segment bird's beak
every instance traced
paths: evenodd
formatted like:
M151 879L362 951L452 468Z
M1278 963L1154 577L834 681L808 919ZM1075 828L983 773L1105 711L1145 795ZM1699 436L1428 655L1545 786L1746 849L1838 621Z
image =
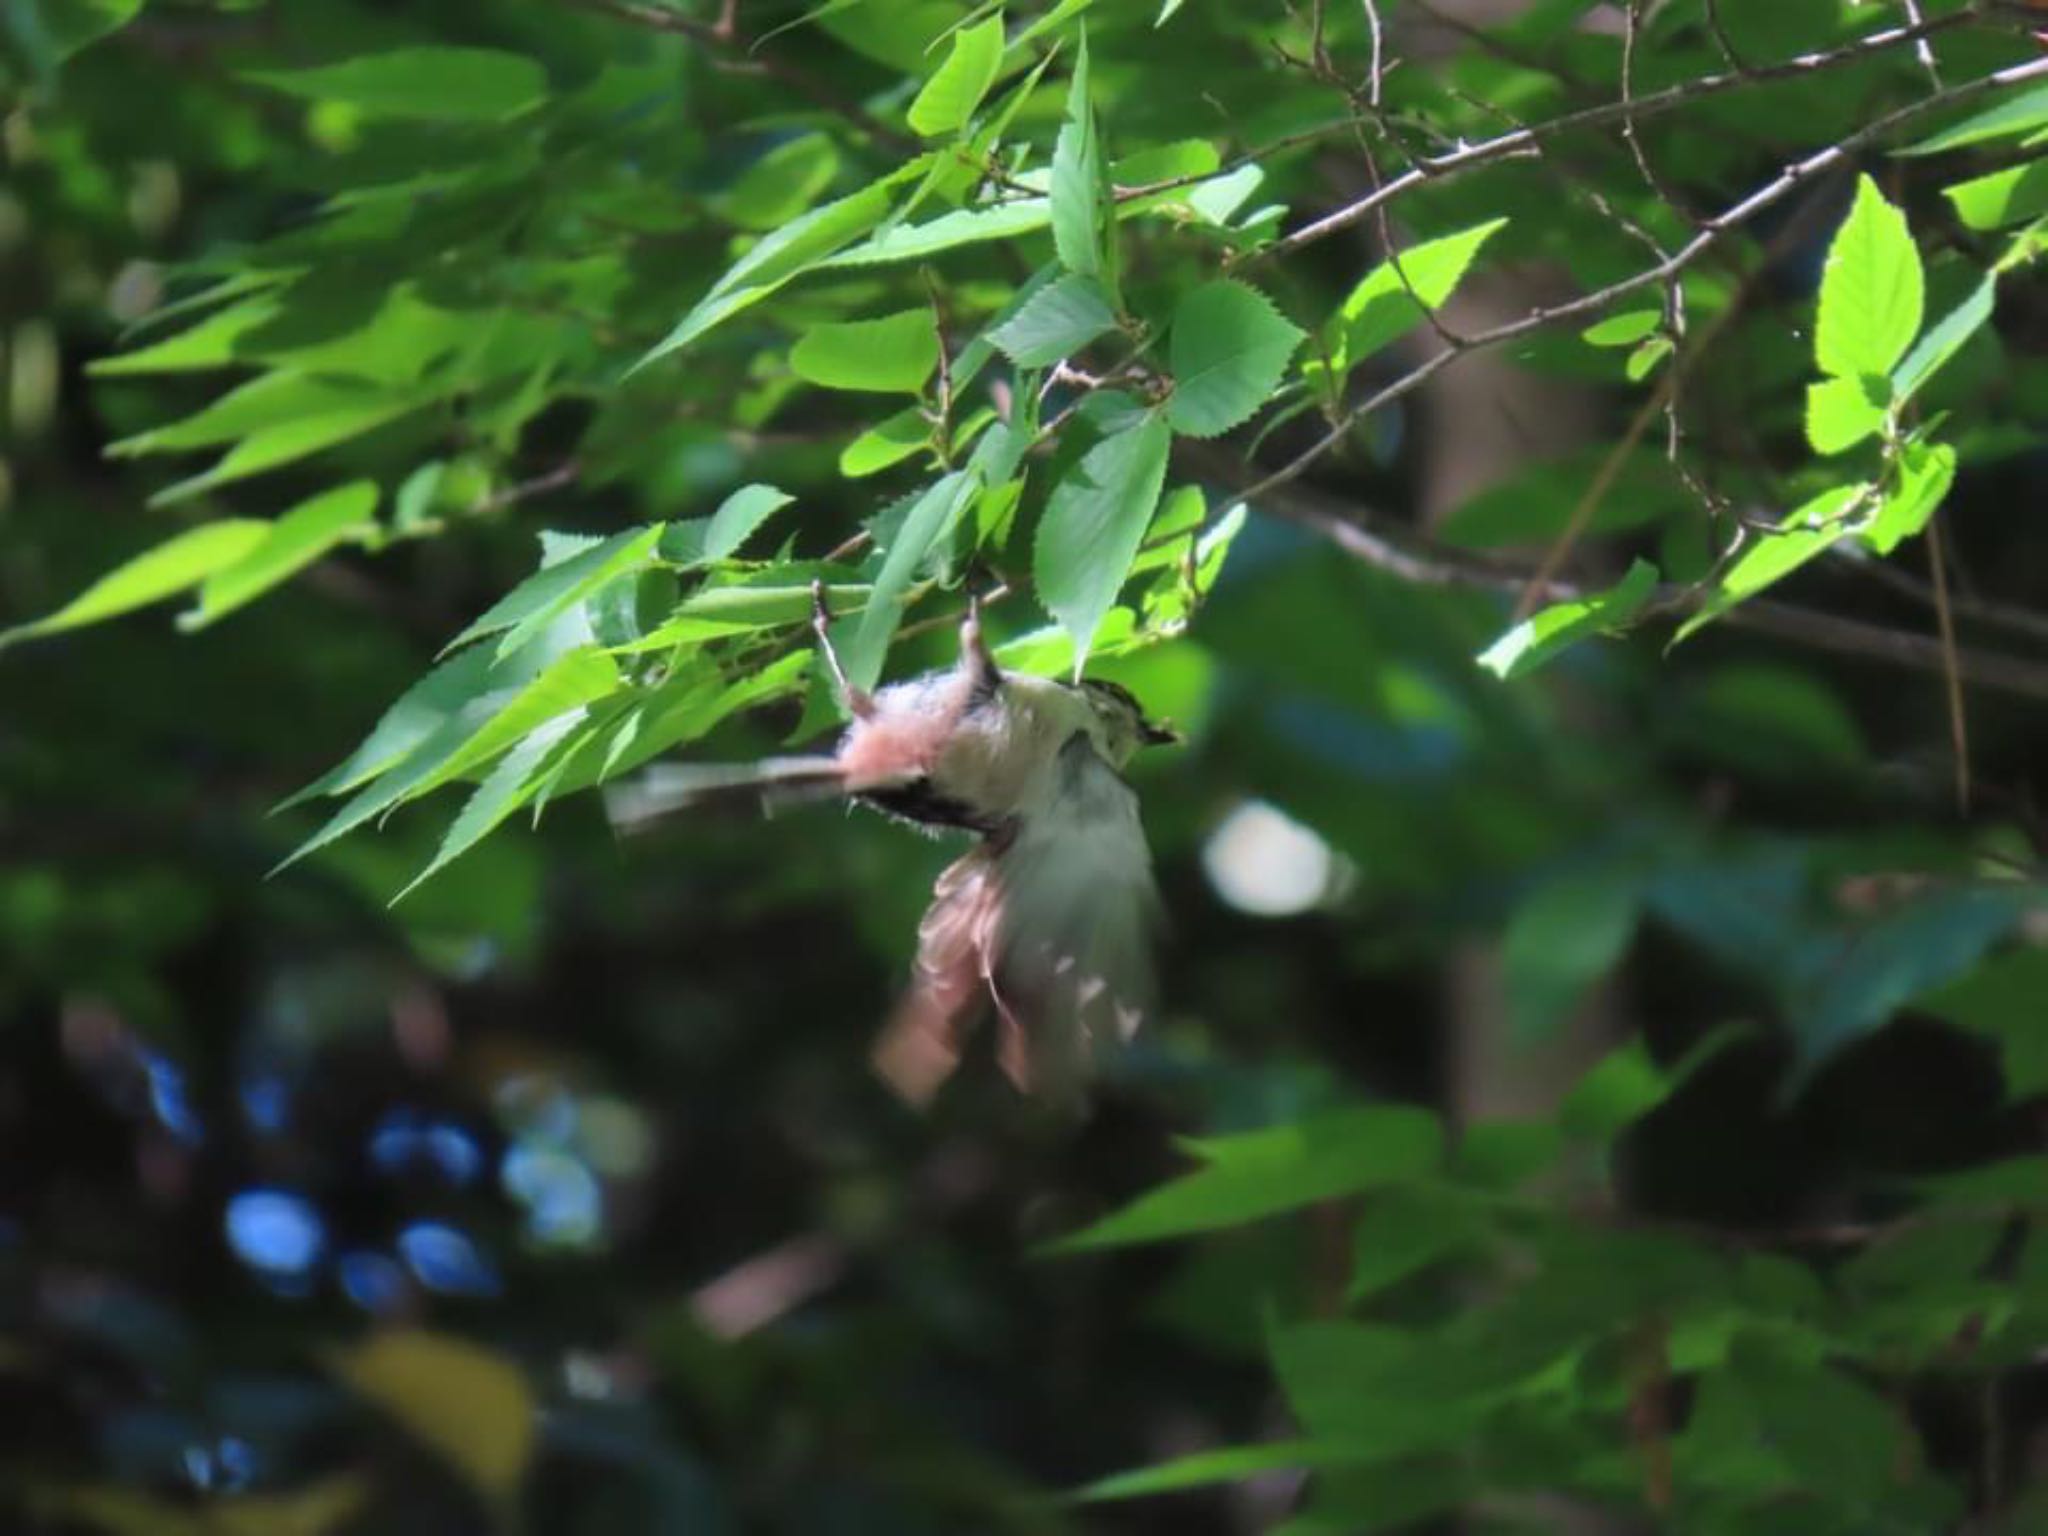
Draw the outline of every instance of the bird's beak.
M1168 722L1155 723L1147 721L1141 726L1141 744L1149 746L1156 745L1171 745L1180 743L1183 739L1182 735Z

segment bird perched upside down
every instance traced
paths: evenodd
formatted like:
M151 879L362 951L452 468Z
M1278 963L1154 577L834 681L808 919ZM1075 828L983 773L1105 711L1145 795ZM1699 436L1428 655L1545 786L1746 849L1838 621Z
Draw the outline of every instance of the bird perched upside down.
M985 1007L997 1017L997 1060L1019 1088L1057 1095L1072 1091L1098 1048L1133 1032L1151 1001L1149 954L1156 900L1136 796L1120 772L1140 747L1178 740L1171 728L1151 722L1127 689L1098 679L1074 684L1002 671L987 648L974 602L961 627L956 667L867 692L849 685L829 637L821 587L813 587L813 624L822 656L851 723L832 756L781 758L735 768L673 767L645 782L613 815L624 822L738 793L774 802L845 796L930 831L962 830L975 835L976 845L941 874L921 926L914 982L876 1044L876 1068L900 1093L919 1103L929 1098L957 1065L967 1028Z

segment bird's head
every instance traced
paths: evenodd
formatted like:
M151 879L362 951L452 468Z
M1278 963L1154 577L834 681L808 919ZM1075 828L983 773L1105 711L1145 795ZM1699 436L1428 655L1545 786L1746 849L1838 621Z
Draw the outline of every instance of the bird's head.
M1182 738L1168 723L1151 721L1130 691L1118 684L1100 679L1085 679L1079 687L1099 722L1104 753L1113 766L1121 768L1141 747L1175 743Z

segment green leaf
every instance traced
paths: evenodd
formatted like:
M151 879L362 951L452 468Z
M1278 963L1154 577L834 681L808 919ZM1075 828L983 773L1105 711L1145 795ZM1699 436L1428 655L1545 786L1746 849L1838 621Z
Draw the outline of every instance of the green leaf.
M1831 244L1822 276L1815 334L1815 357L1821 372L1833 376L1888 375L1918 333L1923 316L1924 278L1921 260L1900 211L1887 202L1867 174L1859 178L1857 194L1849 214Z
M1477 657L1479 664L1503 679L1512 679L1534 671L1583 638L1596 633L1613 633L1628 622L1656 591L1658 568L1638 558L1616 586L1593 596L1552 605L1513 626Z
M1104 268L1103 246L1108 223L1104 162L1089 93L1089 49L1084 30L1071 82L1064 120L1055 144L1050 187L1050 216L1058 258L1069 272L1089 276L1101 275Z
M252 72L247 78L304 99L341 103L369 113L440 121L501 122L533 109L547 98L547 77L540 65L523 56L492 49L423 46L352 58L334 64L298 70Z
M990 339L1018 366L1030 368L1044 367L1065 360L1098 336L1116 328L1116 318L1097 282L1090 277L1068 274L1040 289L1006 322L990 331Z
M1417 1179L1437 1170L1443 1155L1442 1131L1434 1115L1406 1106L1375 1106L1334 1112L1266 1130L1186 1143L1204 1167L1140 1197L1136 1202L1055 1245L1063 1251L1142 1243L1229 1227L1365 1190Z
M1664 316L1660 310L1649 309L1625 312L1608 317L1582 332L1581 339L1590 345L1602 348L1630 347L1648 337L1662 325Z
M1890 394L1889 381L1879 376L1863 375L1827 379L1807 387L1805 429L1810 446L1823 455L1838 454L1878 433L1884 427Z
M1247 419L1271 399L1304 332L1280 315L1262 293L1233 279L1211 281L1185 294L1176 307L1168 353L1175 384L1167 403L1167 416L1175 431L1195 437L1215 437Z
M213 489L274 469L360 436L426 403L420 395L393 395L380 391L367 395L356 405L288 420L252 433L207 471L166 488L150 497L149 506L160 507L185 501Z
M725 560L736 554L750 537L778 510L794 501L792 496L773 486L757 483L745 486L728 496L713 515L705 535L701 559L707 563Z
M938 365L940 344L935 317L930 310L921 307L870 320L817 324L805 332L790 353L790 367L799 377L823 387L841 390L917 394Z
M392 898L391 905L397 904L471 848L535 795L547 777L548 769L561 758L558 749L574 750L573 734L583 722L584 712L580 709L541 725L502 758L471 795L444 834L431 862Z
M1958 353L1971 337L1992 318L1996 293L1996 278L1987 273L1965 298L1926 331L1899 364L1891 377L1894 398L1902 405Z
M1051 219L1051 203L1044 197L1026 196L982 206L956 210L919 224L899 224L815 265L820 271L865 267L926 258L963 246L1031 234L1046 227Z
M2048 127L2048 84L2036 84L1931 135L1898 153L1909 155L1927 155L1991 140L2033 133Z
M842 198L814 209L762 237L702 298L667 336L633 366L636 371L690 344L718 325L760 301L873 229L889 211L891 187L909 168Z
M1559 1112L1559 1121L1571 1134L1604 1144L1664 1102L1698 1070L1728 1045L1750 1033L1743 1026L1725 1026L1710 1032L1668 1069L1658 1064L1640 1037L1615 1050L1589 1071L1567 1096Z
M1985 961L1913 1001L1913 1007L1992 1040L2000 1050L2008 1095L2014 1099L2030 1098L2048 1090L2048 1030L2042 1027L2041 1000L2048 995L2048 948L2026 947Z
M1745 1334L1731 1354L1729 1366L1766 1441L1785 1457L1801 1483L1830 1502L1870 1508L1886 1497L1893 1484L1902 1426L1895 1412L1869 1388L1822 1363L1789 1352L1772 1339Z
M1679 627L1674 642L1682 640L1742 601L1761 592L1827 550L1852 530L1846 514L1867 496L1868 486L1848 485L1821 492L1786 516L1778 534L1752 534L1750 547L1732 564L1704 605Z
M928 138L952 133L965 126L998 76L1004 52L1004 27L1001 9L981 23L955 31L947 58L922 88L906 113L911 129Z
M1880 555L1890 555L1900 542L1922 532L1953 484L1957 461L1956 450L1944 444L1908 444L1900 451L1897 484L1888 492L1862 536L1867 546Z
M62 632L99 622L166 599L241 561L269 537L273 524L257 519L226 519L193 527L115 568L48 617L0 632L0 648L29 638Z
M777 145L749 166L725 192L708 200L711 206L722 218L747 230L770 231L797 219L830 184L839 170L840 155L830 135L816 132Z
M443 649L448 651L500 630L508 633L497 649L500 656L510 653L567 608L583 600L604 583L652 556L666 525L659 523L620 532L547 565L511 590Z
M1426 319L1425 307L1435 309L1448 300L1487 241L1509 222L1503 217L1416 245L1374 268L1348 295L1324 331L1329 371L1341 376L1352 366L1399 339Z
M1164 417L1153 411L1097 442L1053 487L1037 535L1033 557L1034 579L1042 606L1074 637L1076 677L1083 667L1095 633L1126 578L1162 491L1171 445L1171 432Z
M971 471L955 471L942 478L917 497L890 543L851 641L842 647L842 659L849 682L856 688L872 688L880 676L890 642L899 623L912 580L931 551L951 535L979 487L979 476Z
M1676 349L1669 336L1653 335L1639 345L1631 352L1624 365L1624 374L1629 383L1641 382L1667 357Z
M424 775L408 782L403 799L418 798L492 760L545 724L614 692L622 680L613 658L595 646L580 646L565 652L480 725L478 729Z
M1352 1266L1345 1299L1358 1302L1473 1244L1482 1237L1483 1225L1478 1208L1452 1190L1421 1185L1390 1188L1373 1196L1352 1223Z
M1316 1469L1350 1464L1360 1459L1361 1452L1352 1446L1322 1441L1289 1441L1208 1449L1161 1464L1106 1477L1082 1488L1075 1497L1090 1502L1140 1497L1247 1479L1274 1472Z
M1958 217L1969 229L1990 231L2016 224L2048 212L2048 158L2004 169L1945 188L1943 193L1955 208Z
M844 478L855 479L875 474L913 455L931 442L932 426L921 409L913 405L890 416L855 438L840 454L837 467Z
M1605 873L1544 882L1516 911L1504 935L1501 961L1511 1037L1525 1041L1547 1035L1582 998L1591 984L1609 972L1625 954L1635 932L1640 898L1638 882L1624 875Z
M216 312L184 330L151 345L132 351L92 360L87 366L87 373L96 377L125 376L192 371L225 366L238 360L237 342L276 320L283 310L275 298L266 294Z
M202 628L286 580L340 544L374 528L378 490L374 482L360 481L314 496L273 522L263 541L240 560L209 575L200 588L198 606L178 619L181 630Z

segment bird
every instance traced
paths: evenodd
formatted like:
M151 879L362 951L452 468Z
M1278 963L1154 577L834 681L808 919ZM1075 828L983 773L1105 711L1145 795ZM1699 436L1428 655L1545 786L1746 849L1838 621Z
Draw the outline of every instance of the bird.
M754 798L768 808L804 800L845 799L932 835L966 834L973 845L939 875L920 927L911 983L877 1037L871 1060L880 1077L908 1102L926 1104L955 1071L978 1016L994 1015L996 1062L1021 1091L1071 1103L1102 1054L1132 1034L1153 1005L1151 954L1159 907L1137 796L1122 772L1140 750L1181 740L1169 722L1154 722L1127 688L1103 679L1062 680L1003 670L986 644L978 598L969 597L955 666L870 690L851 684L833 644L823 585L813 583L811 624L832 691L849 723L832 752L734 765L662 765L611 806L613 823L629 828L668 811L733 798Z

